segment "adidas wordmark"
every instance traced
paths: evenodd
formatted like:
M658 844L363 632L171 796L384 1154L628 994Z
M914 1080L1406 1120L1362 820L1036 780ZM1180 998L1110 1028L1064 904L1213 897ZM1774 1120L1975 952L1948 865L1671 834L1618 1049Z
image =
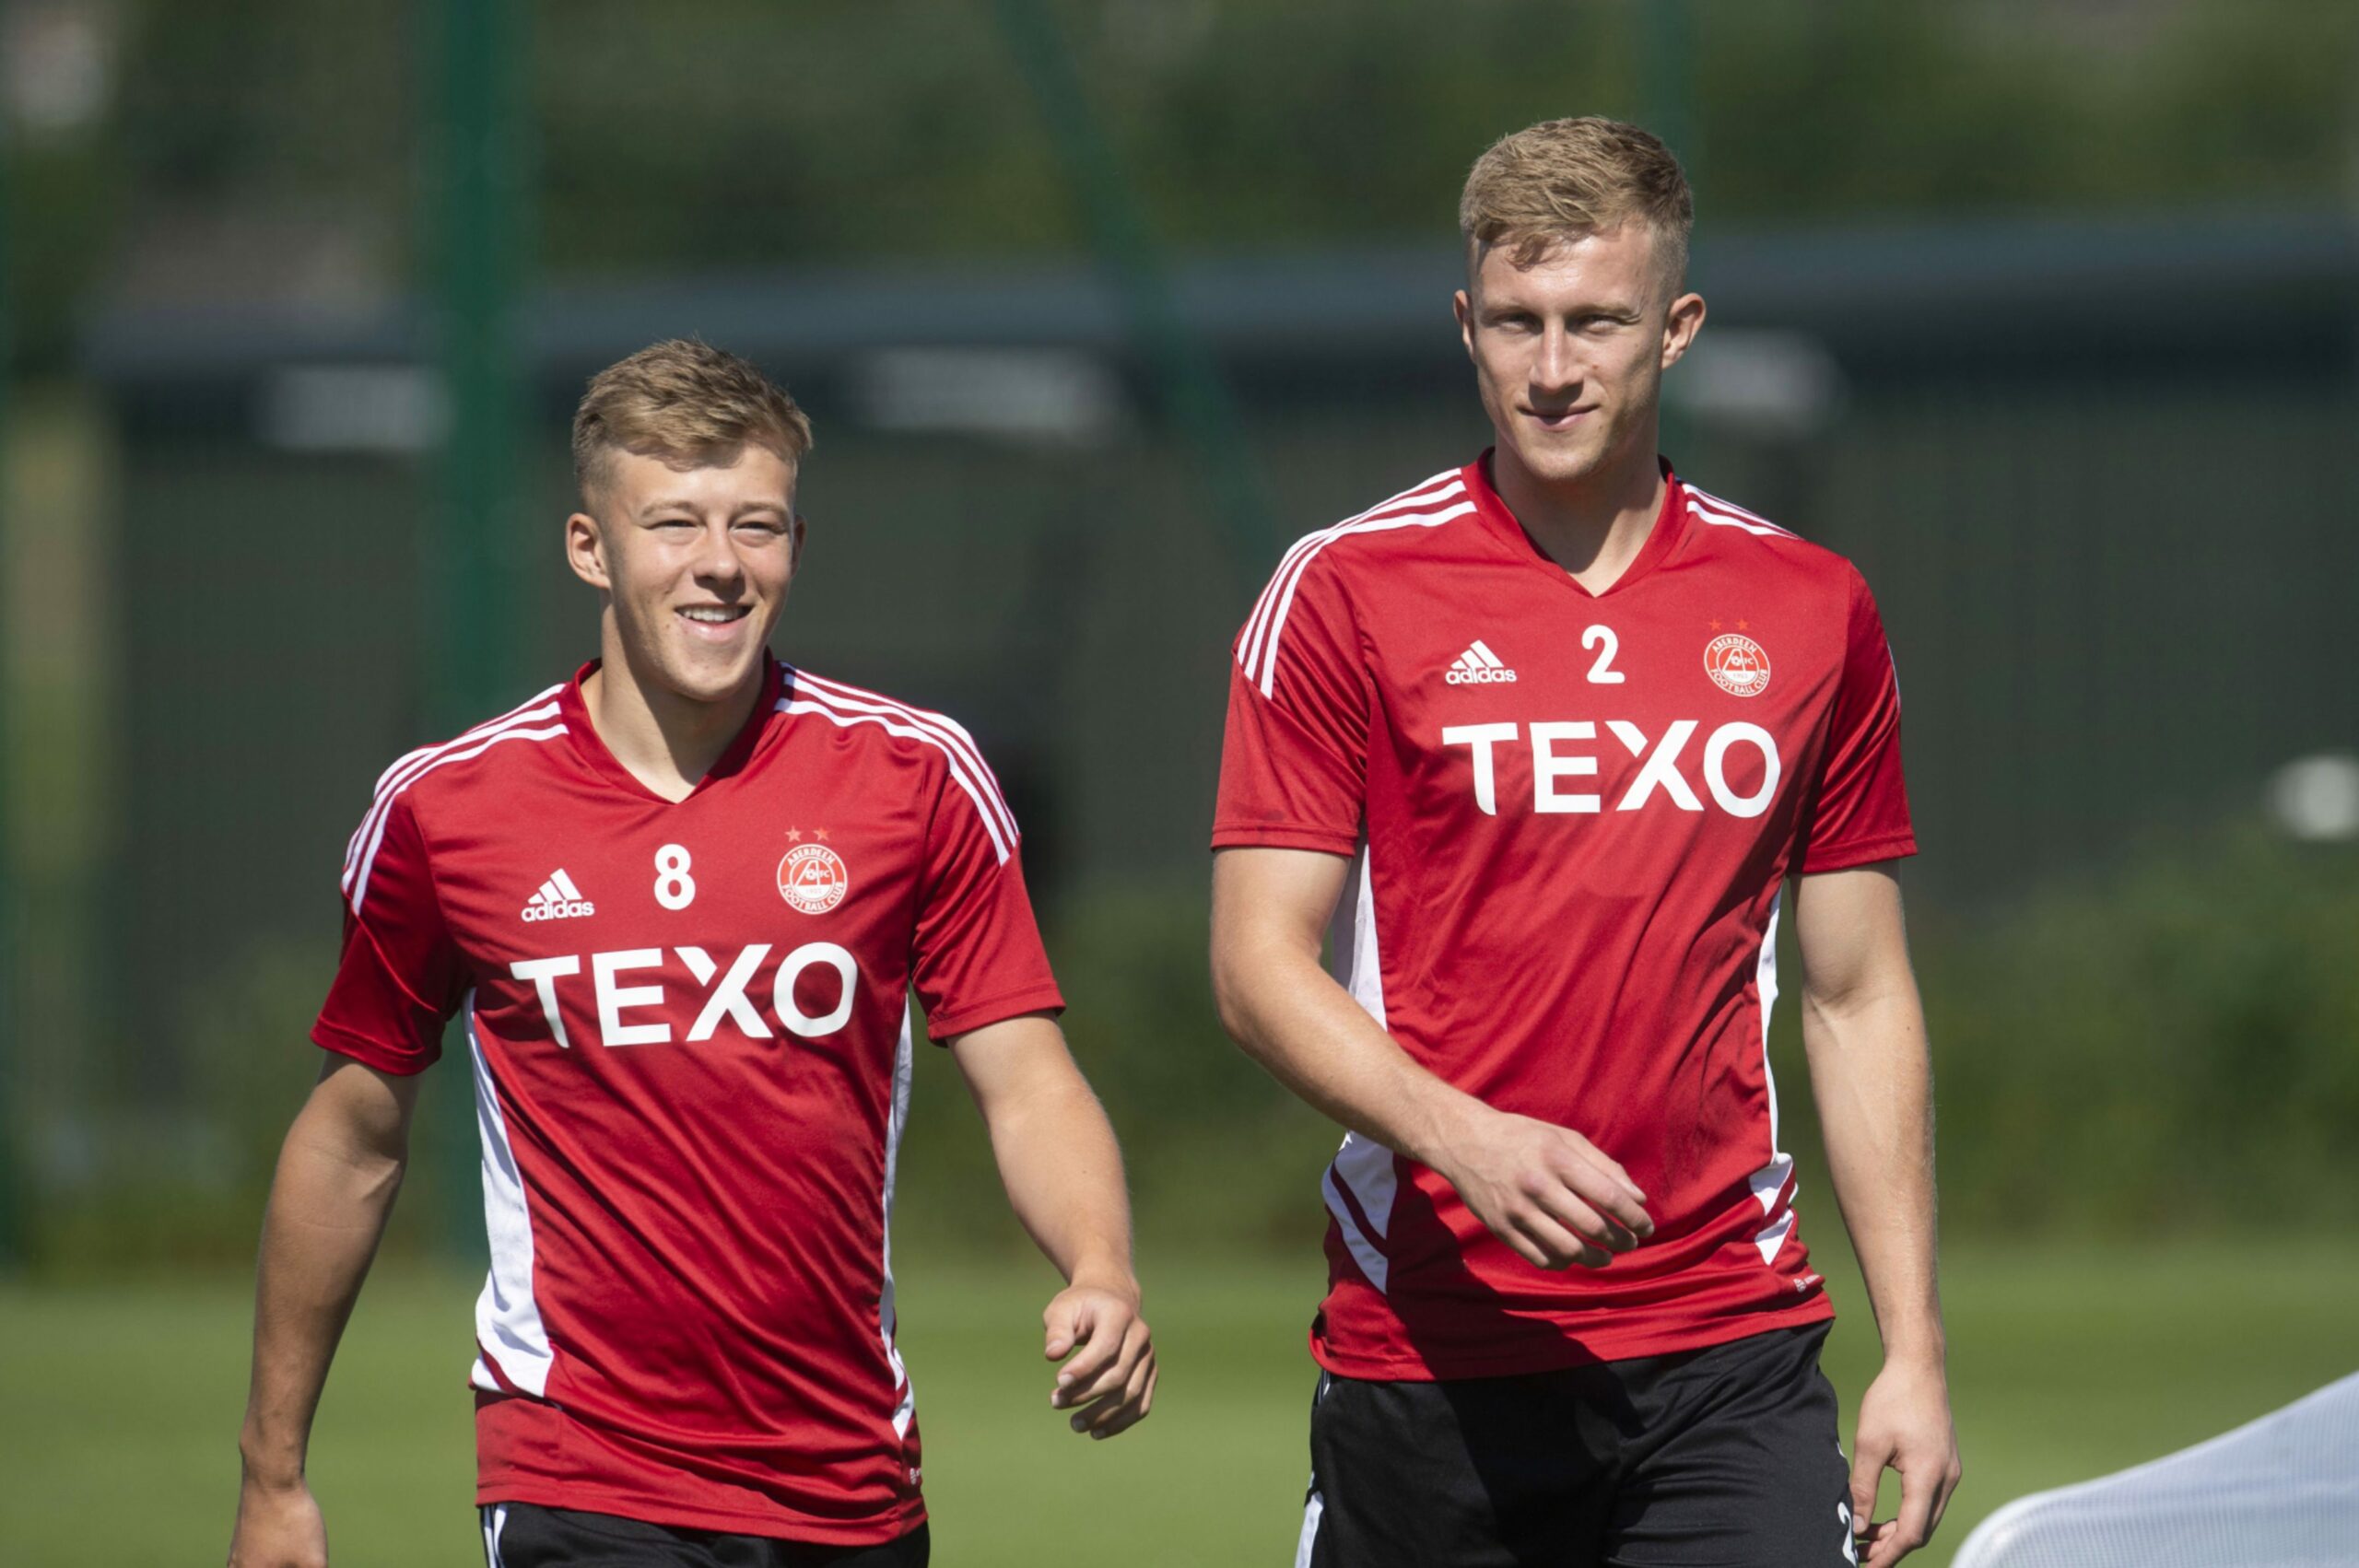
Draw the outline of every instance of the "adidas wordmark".
M1445 674L1446 683L1453 685L1514 683L1517 679L1516 672L1505 666L1481 638L1476 640L1451 665Z
M592 916L595 913L594 906L584 899L564 870L560 869L553 873L530 898L522 911L522 919L528 922Z

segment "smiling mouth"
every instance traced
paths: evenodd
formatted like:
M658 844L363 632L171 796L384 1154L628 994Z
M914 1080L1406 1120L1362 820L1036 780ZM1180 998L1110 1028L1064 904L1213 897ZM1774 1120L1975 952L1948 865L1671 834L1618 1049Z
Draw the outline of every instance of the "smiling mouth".
M703 605L682 607L675 612L683 618L701 626L727 626L743 619L751 613L750 604L730 605Z

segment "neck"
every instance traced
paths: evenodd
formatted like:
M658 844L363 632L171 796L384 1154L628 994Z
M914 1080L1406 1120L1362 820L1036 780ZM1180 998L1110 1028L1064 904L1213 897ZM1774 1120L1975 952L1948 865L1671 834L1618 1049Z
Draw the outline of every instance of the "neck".
M712 767L748 721L765 680L767 661L757 661L741 685L718 700L701 701L681 696L636 670L608 619L600 668L584 682L582 696L594 731L613 756L648 789L671 801L685 798Z
M1504 442L1496 448L1492 465L1493 486L1538 548L1593 593L1610 586L1625 572L1649 538L1661 507L1665 484L1650 439L1630 443L1627 452L1609 459L1595 471L1574 481L1554 482L1533 474Z

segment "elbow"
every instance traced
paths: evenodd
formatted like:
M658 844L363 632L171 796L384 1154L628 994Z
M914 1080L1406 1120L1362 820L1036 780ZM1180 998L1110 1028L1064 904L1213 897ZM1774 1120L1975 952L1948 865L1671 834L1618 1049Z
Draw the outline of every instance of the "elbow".
M1237 1044L1250 1050L1254 1012L1250 1002L1250 966L1238 951L1239 945L1232 937L1226 940L1216 936L1211 951L1211 986L1216 1015L1225 1033Z

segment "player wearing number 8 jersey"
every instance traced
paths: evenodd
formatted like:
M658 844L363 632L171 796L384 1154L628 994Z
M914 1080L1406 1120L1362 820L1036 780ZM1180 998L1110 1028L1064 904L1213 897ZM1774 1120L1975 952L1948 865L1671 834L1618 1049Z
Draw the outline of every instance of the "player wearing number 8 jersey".
M491 1264L475 1317L473 1369L485 1552L495 1568L561 1563L923 1562L927 1549L913 1388L898 1354L888 1233L895 1166L916 1061L912 990L932 1039L948 1044L987 1118L1013 1203L1070 1281L1046 1313L1046 1352L1070 1361L1051 1398L1082 1431L1111 1436L1146 1413L1156 1368L1130 1266L1127 1212L1112 1135L1050 1019L1062 1005L1024 889L1016 822L969 733L951 720L777 661L766 649L803 541L792 491L808 432L798 409L748 365L698 344L652 347L596 378L575 426L584 509L568 521L569 556L604 600L603 658L499 719L404 757L383 775L345 858L345 953L312 1037L333 1054L283 1155L266 1226L235 1563L315 1562L325 1555L299 1467L312 1402L397 1176L416 1076L436 1059L445 1020L460 1019L476 1097Z
M1844 559L1681 479L1655 455L1660 381L1702 325L1704 301L1683 287L1688 194L1669 152L1641 130L1596 120L1551 123L1506 139L1476 164L1463 210L1470 280L1457 311L1497 445L1293 546L1237 638L1215 841L1215 984L1229 1030L1284 1081L1351 1129L1322 1180L1332 1284L1311 1332L1320 1366L1303 1563L1842 1563L1859 1534L1880 1566L1921 1540L1954 1478L1934 1280L1925 1052L1891 863L1916 849L1900 781L1898 688L1874 603ZM1837 1181L1887 1341L1887 1367L1863 1404L1859 1469L1847 1480L1816 1350L1832 1310L1801 1235L1766 1047L1780 910L1790 907L1804 962L1805 1032ZM1876 1475L1889 1460L1907 1488L1899 1520L1870 1526ZM1332 922L1339 980L1317 962Z

